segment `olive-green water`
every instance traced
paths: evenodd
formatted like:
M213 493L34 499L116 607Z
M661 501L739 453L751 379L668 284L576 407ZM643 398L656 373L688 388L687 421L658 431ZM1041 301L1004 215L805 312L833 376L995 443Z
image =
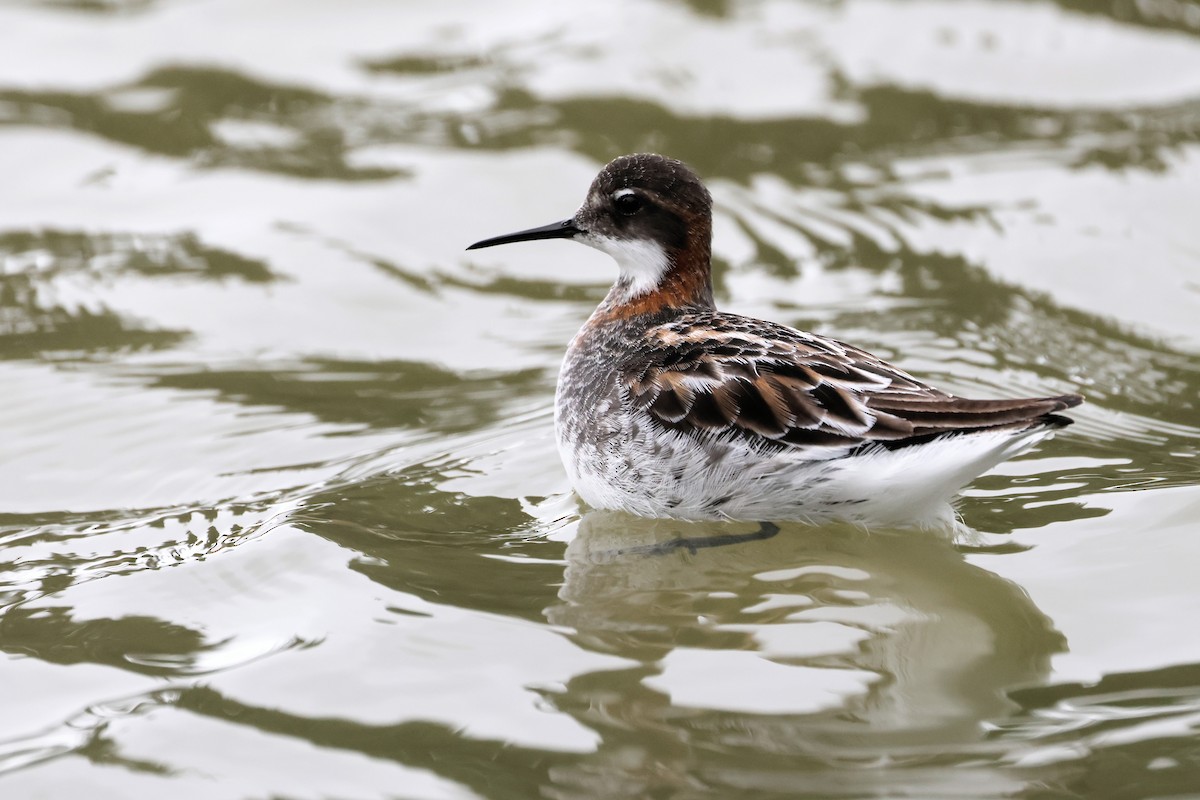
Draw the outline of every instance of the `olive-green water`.
M354 0L15 0L0 6L0 798L1200 798L1200 2L655 0L606 3ZM584 510L572 496L552 442L551 396L563 348L615 274L607 257L572 243L547 242L465 253L468 242L569 216L598 167L614 155L649 149L688 160L708 181L715 200L719 304L852 341L963 395L1085 392L1074 427L972 485L959 506L969 532L952 541L926 533L789 525L772 540L656 555L645 544L745 528L653 522Z

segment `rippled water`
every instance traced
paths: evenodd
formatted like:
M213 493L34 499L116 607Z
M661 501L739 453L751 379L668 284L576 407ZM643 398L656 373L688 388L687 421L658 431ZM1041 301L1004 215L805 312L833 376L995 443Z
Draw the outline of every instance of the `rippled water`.
M1193 0L1138 2L664 0L605 4L242 0L28 0L0 10L0 701L0 793L3 797L574 798L657 797L1196 797L1200 791L1200 69L1200 6ZM971 487L960 510L975 534L953 543L927 534L791 526L769 541L648 556L644 544L729 531L584 511L572 497L553 448L550 407L561 351L614 275L605 256L561 242L465 254L469 241L567 216L604 160L644 149L688 159L715 193L720 304L852 340L949 389L979 396L1084 391L1075 427Z

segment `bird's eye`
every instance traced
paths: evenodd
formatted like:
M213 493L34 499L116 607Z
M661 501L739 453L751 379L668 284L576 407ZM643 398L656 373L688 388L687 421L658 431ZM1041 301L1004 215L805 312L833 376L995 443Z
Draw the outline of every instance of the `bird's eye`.
M635 214L643 208L644 204L643 198L633 192L627 194L623 194L614 198L614 205L617 211L622 214L628 216Z

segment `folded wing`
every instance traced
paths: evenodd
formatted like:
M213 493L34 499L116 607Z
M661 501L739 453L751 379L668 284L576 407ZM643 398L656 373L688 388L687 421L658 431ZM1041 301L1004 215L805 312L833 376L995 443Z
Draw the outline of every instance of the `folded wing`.
M746 439L766 448L851 448L873 443L894 449L945 435L986 430L1023 430L1036 426L1070 424L1070 420L1055 413L1081 403L1080 395L1017 399L973 400L956 397L923 383L870 354L843 343L756 320L720 313L697 313L650 330L645 347L626 365L623 374L629 400L669 430Z

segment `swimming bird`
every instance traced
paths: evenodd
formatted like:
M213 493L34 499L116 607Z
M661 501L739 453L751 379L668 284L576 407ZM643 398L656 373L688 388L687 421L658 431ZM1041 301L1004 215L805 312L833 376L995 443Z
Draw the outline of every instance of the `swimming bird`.
M616 282L568 346L557 383L554 424L559 452L577 494L592 508L624 510L640 516L689 519L847 521L868 525L939 525L953 521L950 499L974 478L1072 422L1057 413L1083 402L1078 394L1016 399L971 400L946 393L853 345L769 321L716 310L711 277L712 198L697 174L682 162L655 154L634 154L613 159L595 178L582 205L570 219L476 242L468 250L539 239L572 239L610 254L620 267Z

